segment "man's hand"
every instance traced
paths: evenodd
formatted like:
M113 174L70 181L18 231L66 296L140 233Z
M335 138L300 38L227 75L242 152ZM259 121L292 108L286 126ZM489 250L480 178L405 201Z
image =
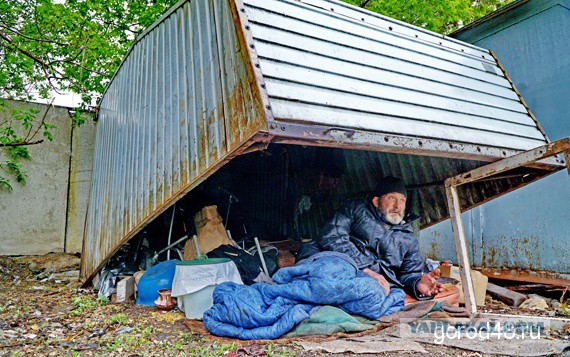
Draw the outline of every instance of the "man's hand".
M367 274L376 280L386 291L386 295L390 295L390 286L389 282L385 279L383 275L377 273L367 268L366 268L362 271Z
M417 284L416 288L418 292L426 296L430 296L430 297L434 296L444 290L442 284L437 282L436 279L440 274L440 270L437 269L427 274L424 274L421 279Z

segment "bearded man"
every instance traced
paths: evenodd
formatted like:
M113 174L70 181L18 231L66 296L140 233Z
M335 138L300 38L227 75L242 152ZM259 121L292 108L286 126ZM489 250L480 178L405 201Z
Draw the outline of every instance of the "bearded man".
M412 227L412 222L419 217L406 212L407 191L402 180L398 178L389 176L380 180L371 195L364 199L351 201L328 222L323 228L323 233L316 242L320 250L336 251L349 255L363 272L371 276L379 282L389 294L390 287L402 288L410 295L419 300L430 299L441 291L442 287L435 279L435 272L422 274L424 263L419 250L419 244Z

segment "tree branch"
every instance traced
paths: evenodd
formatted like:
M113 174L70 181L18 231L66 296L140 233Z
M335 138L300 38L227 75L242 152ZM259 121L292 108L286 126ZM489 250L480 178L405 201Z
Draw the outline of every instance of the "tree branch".
M29 136L31 129L28 133L28 134L24 140L24 142L29 142L27 141L33 139L43 125L47 116L48 113L51 108L53 103L55 99L55 97L54 97L49 104L35 132L30 136ZM43 141L42 139L40 142Z
M26 146L39 144L45 141L42 139L39 140L31 142L20 142L14 143L0 144L0 147L9 147Z
M87 92L87 90L76 81L72 78L63 74L52 66L50 66L47 63L30 52L16 45L10 37L3 33L0 33L0 39L3 39L15 49L34 61L35 62L41 65L42 69L46 72L49 69L60 76L60 79L64 79L70 82L81 92Z
M32 41L42 42L47 43L56 44L60 46L69 46L69 44L59 42L47 39L37 38L31 37L21 33L19 31L2 24L2 22L0 22L0 28L3 28L19 36Z

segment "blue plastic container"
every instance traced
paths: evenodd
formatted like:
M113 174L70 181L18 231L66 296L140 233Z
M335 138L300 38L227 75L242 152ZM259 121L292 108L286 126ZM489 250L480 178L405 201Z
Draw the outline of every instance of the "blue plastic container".
M158 290L163 289L172 289L172 285L176 267L176 263L180 260L173 259L158 264L152 267L148 270L145 273L141 278L138 284L138 293L136 301L136 304L150 306L155 306L154 302L158 297Z

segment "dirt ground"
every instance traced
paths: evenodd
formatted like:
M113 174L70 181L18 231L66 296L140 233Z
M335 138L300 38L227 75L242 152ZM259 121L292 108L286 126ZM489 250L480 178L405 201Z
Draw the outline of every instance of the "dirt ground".
M86 356L104 355L137 356L187 355L196 356L233 356L240 355L263 356L321 356L326 354L305 351L292 340L260 341L242 341L211 336L199 322L189 323L180 311L160 312L155 308L135 305L133 301L118 304L97 299L97 295L90 289L81 289L78 282L72 277L52 279L31 273L30 265L15 258L0 258L0 356L38 355L43 356L77 355ZM421 344L431 355L442 356L452 355L469 356L483 356L479 354L450 347ZM302 340L316 342L342 338L347 336L335 336L324 338L306 338ZM512 313L511 308L497 303L494 309ZM391 356L407 356L415 354L386 353ZM337 354L348 356L357 356L353 354Z

